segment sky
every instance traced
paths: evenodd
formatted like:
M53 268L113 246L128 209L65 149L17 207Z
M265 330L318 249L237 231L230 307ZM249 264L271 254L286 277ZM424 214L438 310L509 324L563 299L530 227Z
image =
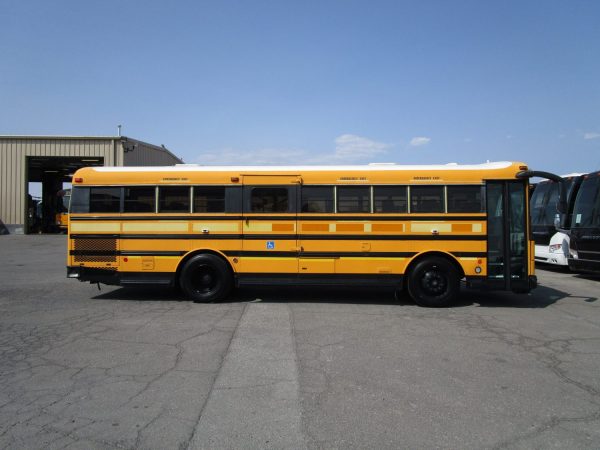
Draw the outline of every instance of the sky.
M477 163L504 160L524 161L533 169L560 173L600 171L600 1L425 0L403 1L304 0L202 1L56 1L0 0L0 135L116 135L119 123L125 136L165 146L187 163L210 164L359 164L382 161L403 164Z

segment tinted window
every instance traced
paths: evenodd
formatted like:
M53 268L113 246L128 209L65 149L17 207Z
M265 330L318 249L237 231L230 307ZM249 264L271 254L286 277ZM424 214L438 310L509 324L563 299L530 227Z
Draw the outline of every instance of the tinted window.
M194 189L194 212L201 213L220 213L225 212L225 187L206 187L196 186Z
M448 212L457 213L477 213L483 211L482 204L481 186L447 186L447 202Z
M442 186L411 186L411 213L423 213L444 212L444 190Z
M600 226L600 176L594 176L592 177L586 177L581 186L576 201L573 214L573 227L596 227Z
M91 187L89 197L89 213L116 213L120 212L120 204L121 188L109 187L104 188L102 187Z
M536 187L532 195L530 202L531 218L533 226L534 225L545 223L543 219L547 198L547 194L550 188L550 182L540 182Z
M251 192L251 212L263 213L276 212L288 212L289 209L288 188L253 188Z
M366 213L370 212L370 191L369 187L363 186L342 186L337 188L337 212L342 213Z
M190 211L190 188L183 186L174 186L170 187L159 187L159 212L166 212L170 213L175 212L182 212L186 213Z
M89 205L90 189L86 187L73 187L72 191L71 200L71 204L70 209L71 213L89 213Z
M300 211L310 213L332 213L334 210L333 206L334 204L334 191L333 187L317 186L304 186L302 189L302 207Z
M129 188L125 188L124 212L155 212L155 187L131 187Z
M407 190L406 186L376 186L373 188L374 192L374 212L379 213L407 213Z

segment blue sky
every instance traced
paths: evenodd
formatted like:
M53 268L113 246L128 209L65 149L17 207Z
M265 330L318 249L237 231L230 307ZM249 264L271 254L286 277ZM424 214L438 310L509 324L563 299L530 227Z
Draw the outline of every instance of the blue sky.
M561 173L600 170L600 2L596 1L260 1L47 1L3 0L0 12L0 134L115 135L117 125L122 123L124 135L166 146L189 163L324 164L381 162L414 163L477 163L489 160L522 160L533 168Z

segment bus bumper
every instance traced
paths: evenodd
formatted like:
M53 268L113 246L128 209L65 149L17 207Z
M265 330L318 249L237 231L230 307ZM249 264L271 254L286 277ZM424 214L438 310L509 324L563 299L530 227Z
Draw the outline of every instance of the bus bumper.
M108 285L124 286L141 285L150 285L173 286L175 277L173 273L143 272L119 272L113 269L94 268L79 266L67 266L67 278L72 278L77 279L82 282L88 282L93 284L100 283Z

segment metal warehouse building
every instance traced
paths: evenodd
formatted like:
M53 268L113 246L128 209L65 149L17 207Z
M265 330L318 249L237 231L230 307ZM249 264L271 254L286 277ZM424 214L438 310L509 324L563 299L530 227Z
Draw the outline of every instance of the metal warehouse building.
M40 214L43 231L50 231L57 208L57 193L63 189L63 182L70 182L73 172L83 166L151 166L179 164L183 162L163 146L157 146L123 136L104 137L70 136L0 136L0 233L14 233L19 234L31 231L33 201L28 191L29 182L41 183L42 191Z

